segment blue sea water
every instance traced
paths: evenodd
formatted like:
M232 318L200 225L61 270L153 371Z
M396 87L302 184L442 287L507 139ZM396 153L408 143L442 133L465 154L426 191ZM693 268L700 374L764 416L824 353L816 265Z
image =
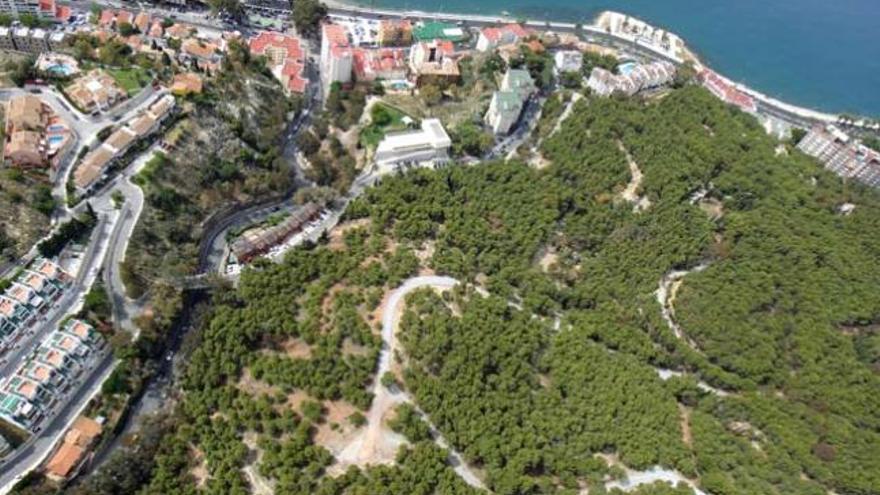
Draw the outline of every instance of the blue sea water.
M726 76L786 102L829 112L849 113L880 117L880 0L355 0L358 4L389 8L496 15L506 10L513 16L575 22L591 21L601 10L613 10L626 13L679 34L698 55L713 68Z

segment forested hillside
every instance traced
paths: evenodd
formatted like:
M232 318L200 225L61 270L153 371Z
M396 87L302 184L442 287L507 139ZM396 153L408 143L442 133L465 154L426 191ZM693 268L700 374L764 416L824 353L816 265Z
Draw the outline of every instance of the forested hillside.
M406 410L393 425L415 442L400 451L397 465L351 470L335 478L325 475L335 459L319 442L328 429L355 427L330 420L325 408L343 403L365 412L380 344L376 314L384 294L421 269L457 277L463 285L442 296L426 290L410 296L400 329L402 383L435 425L496 494L604 493L606 481L621 478L624 468L645 469L657 465L676 470L708 494L880 494L880 269L880 195L826 173L814 161L767 136L753 119L723 105L700 88L687 87L654 101L583 98L559 131L543 141L542 154L551 164L540 171L516 161L416 172L388 179L349 207L353 227L331 242L292 252L281 265L261 264L244 274L239 289L215 294L213 314L189 363L176 427L160 448L151 477L139 493L244 493L252 488L250 465L281 494L474 493L445 463L445 455ZM655 485L630 494L690 494L690 488ZM633 165L644 174L643 182L627 189ZM326 404L324 409L293 400L298 394ZM846 203L856 206L849 215L840 212ZM638 203L622 193L634 190Z

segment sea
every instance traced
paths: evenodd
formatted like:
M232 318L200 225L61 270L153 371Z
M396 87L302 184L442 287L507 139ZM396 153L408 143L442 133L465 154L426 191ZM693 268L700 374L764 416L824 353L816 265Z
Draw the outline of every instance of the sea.
M349 0L356 4L378 8L498 15L507 12L511 17L572 22L590 22L603 10L612 10L628 14L678 34L703 61L725 76L787 103L831 113L844 113L880 118L880 0Z

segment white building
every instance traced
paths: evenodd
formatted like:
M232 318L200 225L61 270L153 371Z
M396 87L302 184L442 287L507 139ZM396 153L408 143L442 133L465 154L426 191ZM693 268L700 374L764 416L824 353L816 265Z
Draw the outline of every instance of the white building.
M597 67L592 70L587 86L595 93L600 96L608 96L616 92L631 96L643 90L654 88L671 82L675 74L675 66L665 60L648 64L643 64L638 66L625 75L616 75L604 69Z
M375 161L381 173L395 172L405 165L439 164L448 161L448 156L451 140L438 119L423 119L420 130L395 133L389 133L379 144L375 153Z
M580 72L583 62L583 56L582 52L574 50L559 50L554 56L554 69L556 74L559 74L567 72Z
M495 135L507 135L518 119L523 107L523 102L517 93L512 91L497 91L493 93L489 108L484 118L484 122L490 127Z
M352 81L353 55L344 26L329 23L322 26L321 63L321 77L325 87L329 87L334 82L347 83Z

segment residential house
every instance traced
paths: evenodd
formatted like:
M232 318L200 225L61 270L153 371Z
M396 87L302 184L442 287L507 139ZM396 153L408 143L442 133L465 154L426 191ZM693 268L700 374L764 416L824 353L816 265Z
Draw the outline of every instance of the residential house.
M492 130L495 135L504 135L508 134L518 120L523 108L523 101L517 92L513 91L497 91L493 93L489 108L484 118L485 122Z
M45 138L47 127L54 115L49 107L37 96L26 94L11 98L6 109L7 120L5 130L6 141L4 147L4 156L14 165L20 167L39 167L46 166L48 162L49 148Z
M355 48L353 52L353 56L355 79L359 81L392 80L402 80L406 78L408 69L406 49L397 48L387 48L373 49Z
M716 73L708 69L704 69L698 74L698 78L704 87L706 88L718 98L725 102L733 105L748 113L755 113L757 110L757 106L753 98L738 90L733 83L723 78Z
M183 96L189 94L198 94L202 92L203 84L202 78L198 74L191 72L187 72L185 73L181 73L174 76L172 84L170 88L172 93L176 95Z
M74 477L79 471L91 458L91 449L96 443L102 432L101 424L84 416L79 416L70 427L63 440L46 464L44 470L47 478L56 482L61 483Z
M65 92L74 105L83 111L89 113L95 111L105 111L127 97L126 93L117 83L115 79L102 69L96 68L78 78L65 88Z
M523 69L508 69L502 79L500 87L501 91L512 91L517 93L522 101L524 101L531 97L537 90L537 88L529 72Z
M410 77L418 86L439 82L453 82L459 79L460 73L458 62L454 49L453 43L449 41L434 40L434 41L417 43L411 48L409 61L410 71Z
M500 27L486 27L481 30L476 46L477 50L483 52L493 50L499 46L518 42L534 34L532 30L524 27L519 24L508 24Z
M576 50L559 50L554 55L554 71L557 75L568 72L580 72L583 64L583 53Z

